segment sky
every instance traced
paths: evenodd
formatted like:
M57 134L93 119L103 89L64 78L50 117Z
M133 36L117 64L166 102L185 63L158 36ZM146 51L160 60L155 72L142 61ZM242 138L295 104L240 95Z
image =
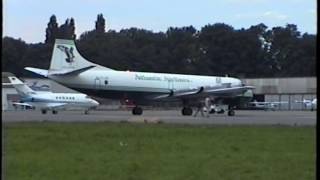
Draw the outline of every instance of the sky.
M301 33L317 34L317 0L160 0L156 1L152 0L78 0L74 1L68 0L3 0L3 36L9 36L15 38L20 38L28 43L33 43L44 42L45 38L45 30L50 18L54 13L60 27L67 19L73 17L75 21L76 33L78 38L83 32L95 29L95 23L98 14L102 13L106 21L106 30L119 30L132 27L141 28L155 32L164 32L170 27L194 26L197 30L201 30L202 27L209 24L222 23L228 24L236 29L246 28L263 22L270 29L277 26L286 26L286 24L296 24Z

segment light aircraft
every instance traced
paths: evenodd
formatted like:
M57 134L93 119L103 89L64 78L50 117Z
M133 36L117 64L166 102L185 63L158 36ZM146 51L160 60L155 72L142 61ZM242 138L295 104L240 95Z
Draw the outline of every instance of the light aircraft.
M132 110L132 114L140 116L143 112L141 106L150 103L152 101L179 101L183 104L182 115L192 115L192 107L195 102L206 97L214 97L216 105L223 104L228 105L228 115L232 116L235 114L234 107L240 104L245 103L251 100L254 87L244 85L239 79L230 77L190 75L162 73L142 72L120 71L111 69L91 62L82 57L76 48L75 42L72 40L56 39L54 46L49 70L40 69L31 67L26 67L25 69L49 78L72 89L91 95L105 98L118 99L120 100L127 99L133 102L135 106Z
M46 114L48 110L52 110L53 115L58 113L58 109L63 109L72 108L76 107L85 109L85 114L88 114L89 110L96 107L100 104L85 94L79 93L56 93L44 91L35 91L33 90L16 77L11 76L9 77L10 83L16 90L21 97L21 102L14 102L13 105L17 106L21 106L33 108L39 108L43 114Z
M303 99L303 101L299 101L297 100L294 102L299 103L303 103L305 107L306 108L310 108L311 112L312 111L317 107L317 98L315 98L311 100Z
M249 102L249 104L251 107L264 109L265 110L271 110L275 111L277 107L281 104L288 104L288 101L281 101L277 102L279 101L268 102L264 102L252 101L254 102Z

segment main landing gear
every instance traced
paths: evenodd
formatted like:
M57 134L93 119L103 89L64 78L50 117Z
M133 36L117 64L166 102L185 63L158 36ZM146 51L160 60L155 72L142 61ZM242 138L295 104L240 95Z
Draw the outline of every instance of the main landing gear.
M132 109L132 114L135 115L142 115L143 111L144 110L140 107L136 106Z
M190 106L189 100L185 99L182 100L183 107L181 111L182 115L185 116L191 116L193 113L193 111L191 107Z
M182 115L187 116L191 116L193 112L192 108L188 107L184 107L181 111Z
M41 112L42 114L46 114L47 113L47 109L42 109ZM52 114L57 114L59 112L56 110L52 110Z
M228 109L228 116L234 116L235 114L235 112L231 106L229 104Z

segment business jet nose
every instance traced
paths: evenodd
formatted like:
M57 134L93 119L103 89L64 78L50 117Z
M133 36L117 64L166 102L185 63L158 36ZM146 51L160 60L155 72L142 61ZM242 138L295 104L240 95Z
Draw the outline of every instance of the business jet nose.
M99 106L99 102L98 102L95 100L90 101L92 102L93 106Z

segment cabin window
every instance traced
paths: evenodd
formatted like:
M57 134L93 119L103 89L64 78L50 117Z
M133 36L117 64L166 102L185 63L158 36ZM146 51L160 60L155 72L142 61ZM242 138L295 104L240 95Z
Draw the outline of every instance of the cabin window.
M106 80L104 82L106 86L108 84L108 80Z

